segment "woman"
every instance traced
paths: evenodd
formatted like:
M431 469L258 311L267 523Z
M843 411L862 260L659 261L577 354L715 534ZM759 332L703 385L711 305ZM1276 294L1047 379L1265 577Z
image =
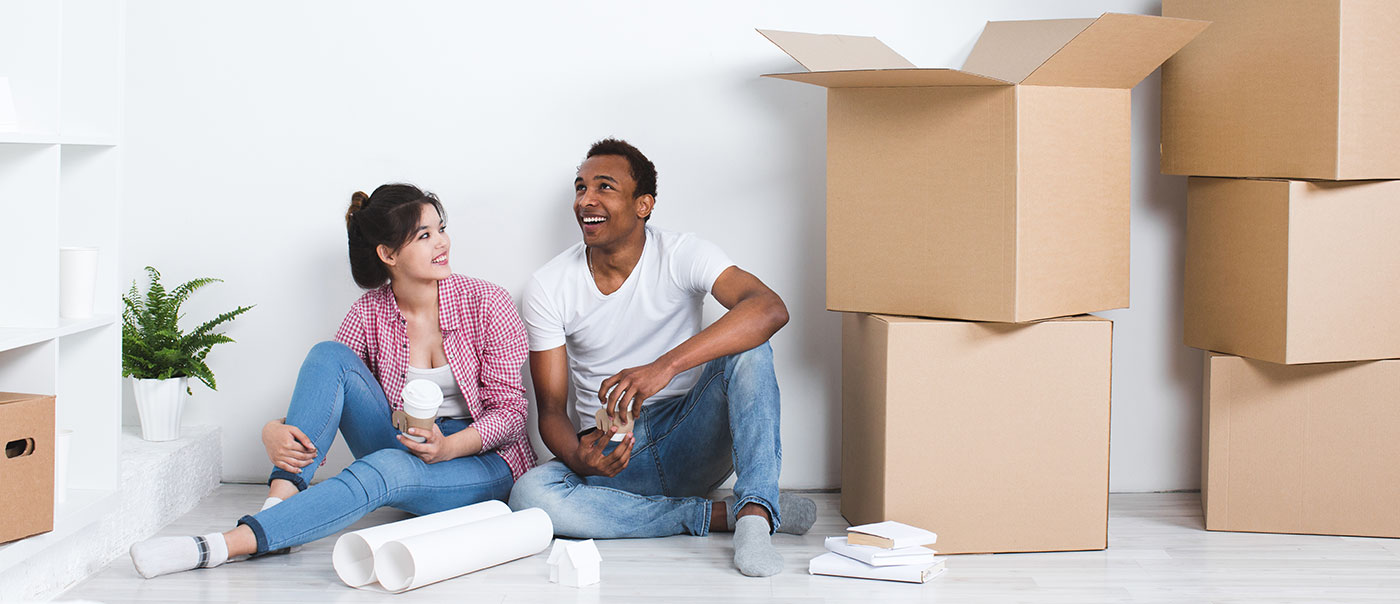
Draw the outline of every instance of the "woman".
M268 497L260 513L243 517L232 531L201 536L155 538L133 545L130 552L137 571L146 578L202 567L212 567L238 556L261 554L303 544L336 533L378 507L388 505L416 514L427 514L492 499L506 500L514 480L534 465L535 457L524 430L527 408L519 370L526 356L526 335L508 292L494 284L452 273L448 263L450 245L442 205L434 195L407 184L387 184L370 194L354 193L346 218L352 276L367 292L353 304L333 340L315 345L301 367L286 418L267 423L262 438L273 466ZM422 442L407 438L392 426L391 413L401 407L404 383L416 379L434 380L444 391L444 400L431 430L410 429ZM307 488L333 441L338 428L357 460L336 476Z

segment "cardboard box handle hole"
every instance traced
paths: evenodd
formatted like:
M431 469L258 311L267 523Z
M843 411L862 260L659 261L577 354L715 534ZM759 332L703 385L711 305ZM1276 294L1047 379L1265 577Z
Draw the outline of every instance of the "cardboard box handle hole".
M24 438L11 441L5 444L5 458L12 458L30 455L33 453L35 445L34 439L30 438Z

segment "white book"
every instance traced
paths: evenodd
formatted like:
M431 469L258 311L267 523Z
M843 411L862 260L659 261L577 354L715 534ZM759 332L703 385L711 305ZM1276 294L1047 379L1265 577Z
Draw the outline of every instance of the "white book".
M873 546L849 544L846 537L826 537L825 546L827 550L872 566L890 566L933 563L935 552L924 547L918 546L896 549L886 549Z
M939 559L930 564L876 567L833 553L826 553L812 559L809 564L809 573L815 575L823 575L882 580L918 583L924 583L944 572L944 561Z
M935 543L938 535L929 531L894 521L885 521L876 523L854 526L847 529L849 543L860 545L870 545L890 549L898 549L907 547L927 545Z

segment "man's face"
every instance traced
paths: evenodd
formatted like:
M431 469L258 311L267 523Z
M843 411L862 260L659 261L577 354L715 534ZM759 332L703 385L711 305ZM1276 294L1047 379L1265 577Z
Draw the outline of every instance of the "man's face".
M636 183L631 175L630 166L625 157L614 155L599 155L586 159L580 166L575 183L574 211L582 232L585 244L590 246L607 245L621 240L638 228L650 210L650 195L634 198Z

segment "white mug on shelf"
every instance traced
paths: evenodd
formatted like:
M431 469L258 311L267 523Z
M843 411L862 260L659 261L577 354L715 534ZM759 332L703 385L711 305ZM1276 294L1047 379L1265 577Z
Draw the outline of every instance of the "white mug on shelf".
M58 429L55 436L54 457L54 504L63 504L67 498L67 483L68 469L73 431L71 430Z
M62 247L60 251L60 316L64 318L84 318L91 317L93 313L94 294L98 257L98 247Z
M15 107L8 78L0 75L0 132L12 132L18 130L18 116Z

